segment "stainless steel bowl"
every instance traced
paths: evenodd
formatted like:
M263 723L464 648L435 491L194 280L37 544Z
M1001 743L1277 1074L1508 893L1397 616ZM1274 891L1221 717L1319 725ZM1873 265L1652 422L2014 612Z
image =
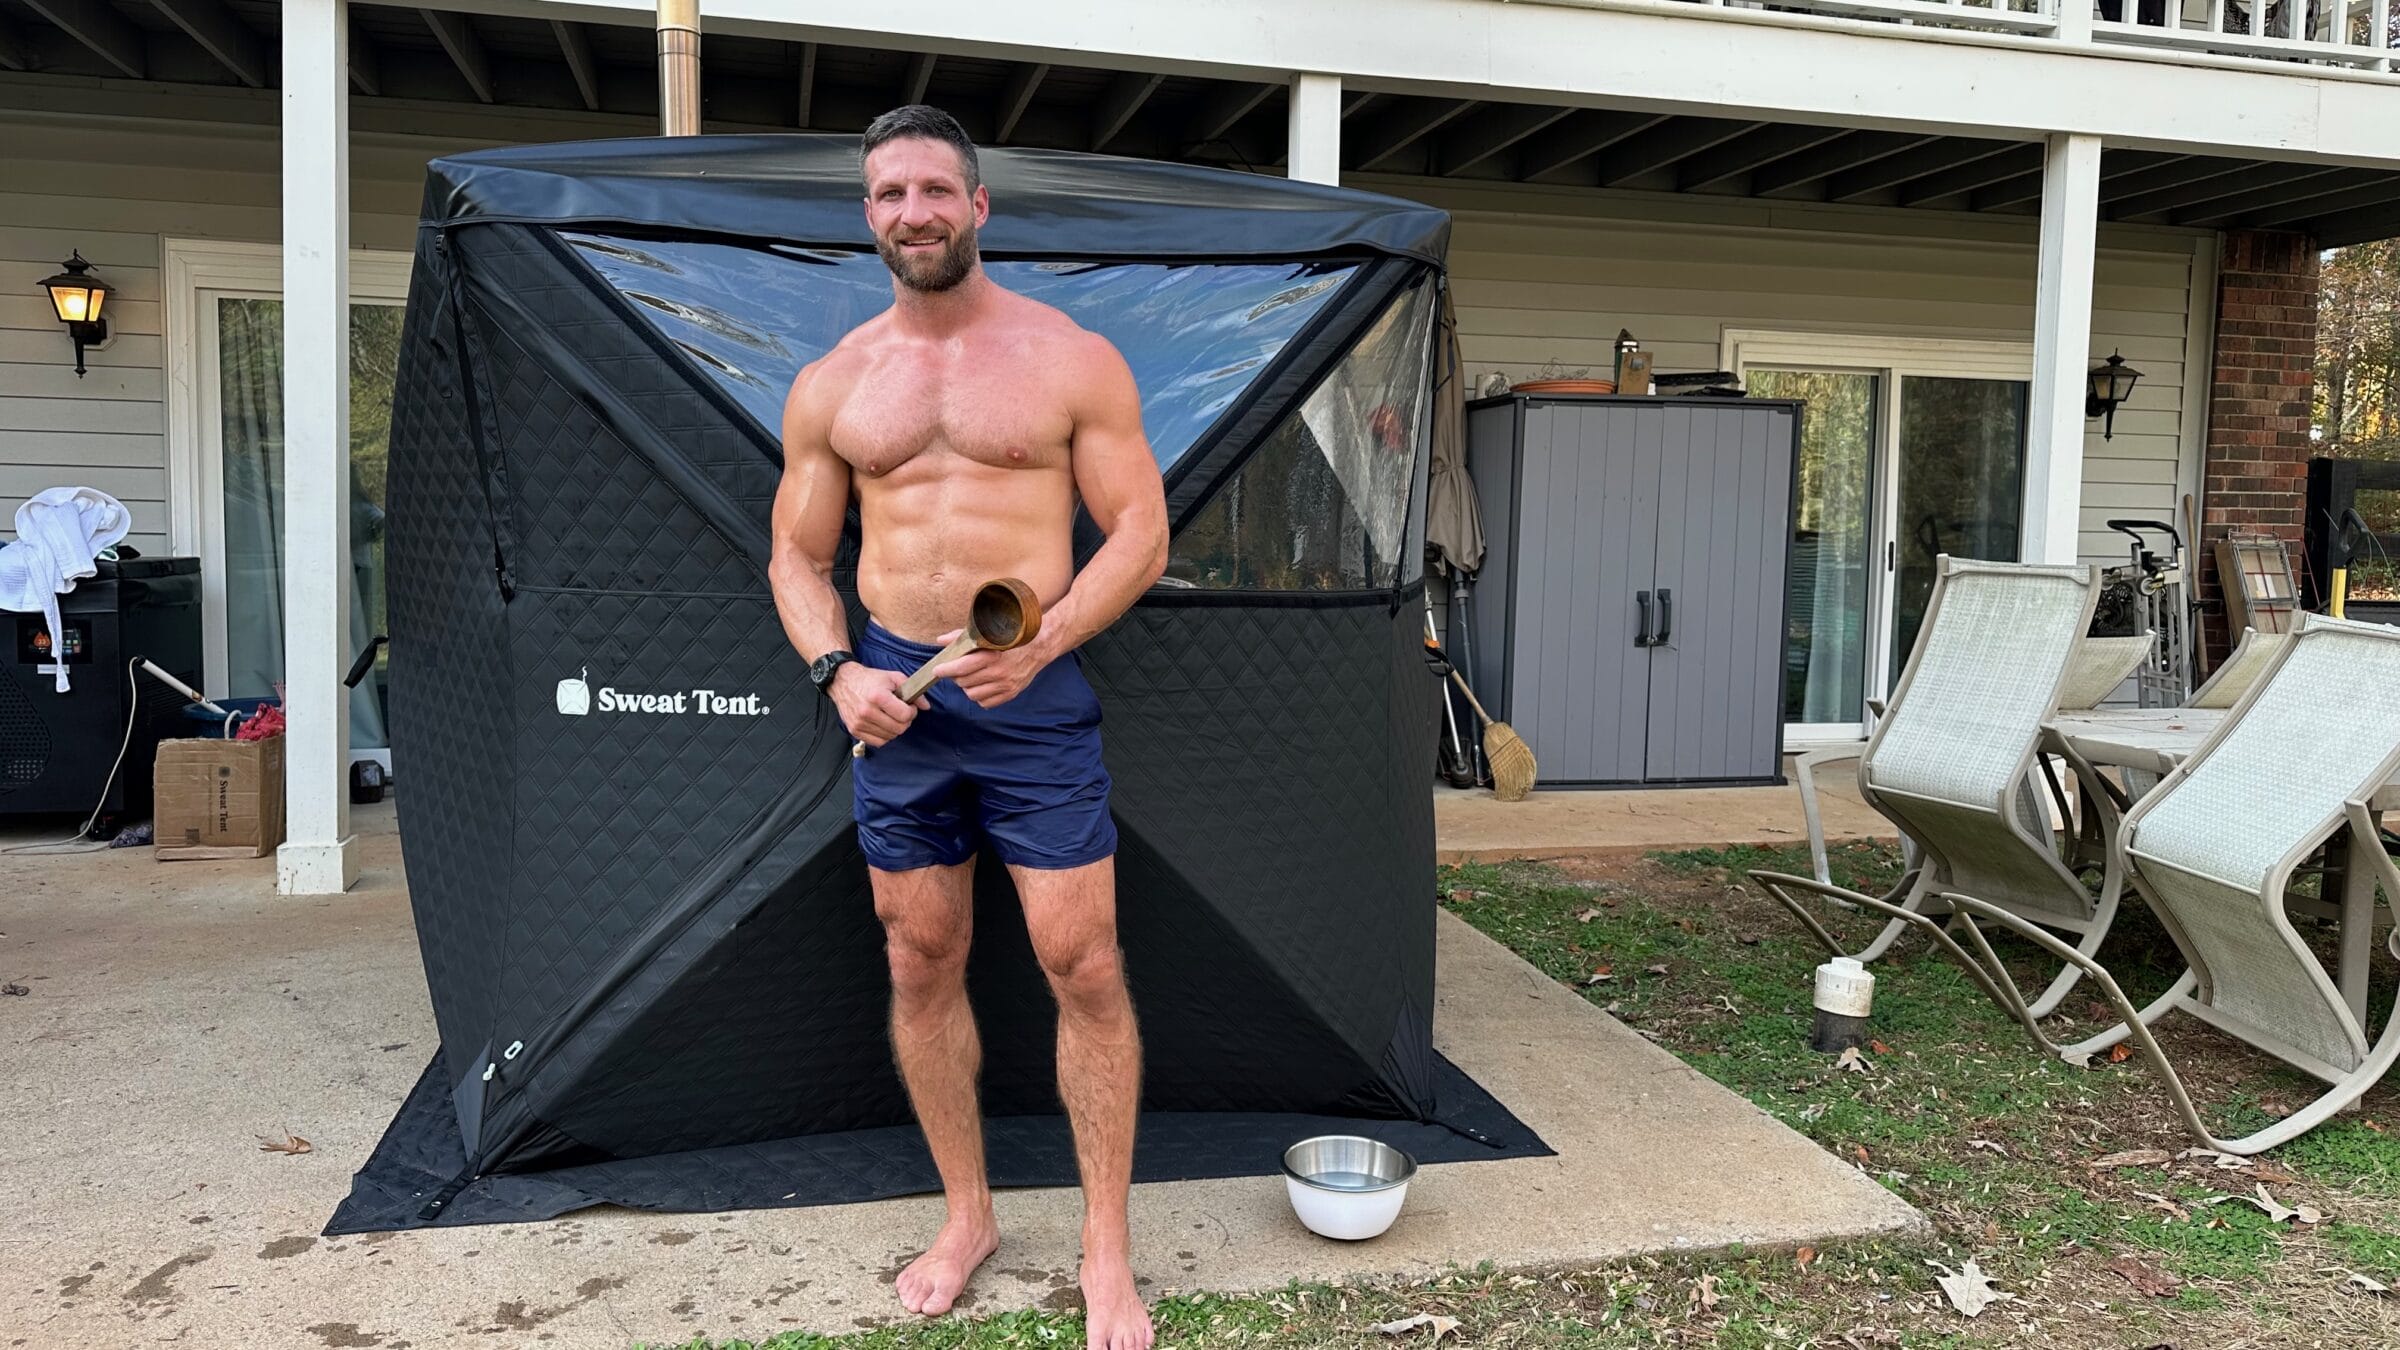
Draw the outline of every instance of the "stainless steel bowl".
M1285 1150L1282 1168L1289 1177L1314 1189L1347 1193L1372 1193L1406 1185L1417 1169L1416 1161L1403 1151L1376 1140L1358 1136L1332 1135L1304 1139Z

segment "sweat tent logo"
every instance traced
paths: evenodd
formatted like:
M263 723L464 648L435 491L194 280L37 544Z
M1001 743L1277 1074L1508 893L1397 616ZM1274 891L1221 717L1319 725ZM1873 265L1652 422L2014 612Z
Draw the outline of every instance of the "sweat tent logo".
M663 693L640 693L624 691L605 685L595 691L588 683L588 667L583 667L577 677L558 680L555 691L555 708L561 715L584 716L594 711L620 713L687 714L703 716L765 716L771 711L758 694L730 694L703 686Z
M562 714L579 716L589 713L591 704L591 693L585 678L579 677L559 680L556 687L555 702L557 711ZM588 666L581 671L582 676L588 676Z

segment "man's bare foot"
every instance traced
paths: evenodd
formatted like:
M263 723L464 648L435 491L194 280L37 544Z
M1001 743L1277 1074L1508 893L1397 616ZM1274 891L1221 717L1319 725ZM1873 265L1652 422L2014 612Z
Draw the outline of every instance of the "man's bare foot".
M998 1248L997 1219L988 1208L974 1216L949 1216L931 1247L903 1270L895 1283L903 1304L910 1312L936 1317L948 1311L962 1294L974 1270Z
M1080 1283L1086 1305L1087 1325L1087 1350L1151 1350L1155 1333L1126 1257L1086 1256L1082 1266Z

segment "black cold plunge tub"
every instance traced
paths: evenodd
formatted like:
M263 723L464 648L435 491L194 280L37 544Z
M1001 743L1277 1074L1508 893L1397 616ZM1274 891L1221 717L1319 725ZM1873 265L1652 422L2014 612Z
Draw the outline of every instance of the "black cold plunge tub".
M540 1218L596 1202L688 1210L849 1201L939 1188L887 1049L887 972L851 820L848 738L784 638L765 581L780 405L794 372L891 300L860 211L854 138L777 136L526 146L434 162L415 255L390 455L391 738L410 778L399 819L440 1049L327 1231ZM1120 931L1148 1054L1137 1180L1275 1173L1284 1144L1328 1129L1375 1134L1430 1162L1547 1153L1542 1142L1433 1049L1432 758L1435 686L1420 653L1427 363L1448 218L1421 205L1279 179L1062 153L996 149L983 159L995 209L981 241L992 275L1114 340L1136 372L1176 531L1169 577L1083 654L1103 707L1120 836ZM1053 1012L1002 868L979 867L971 989L983 1034L992 1175L998 1185L1073 1184L1076 1170L1053 1081Z

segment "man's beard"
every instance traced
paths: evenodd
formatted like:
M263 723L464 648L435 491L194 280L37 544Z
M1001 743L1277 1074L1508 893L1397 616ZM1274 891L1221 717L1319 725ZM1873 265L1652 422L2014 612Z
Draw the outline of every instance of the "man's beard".
M969 226L952 234L938 256L930 259L907 253L893 239L877 238L878 253L899 282L912 290L925 293L945 292L958 286L973 269L977 260L977 236L973 227Z

